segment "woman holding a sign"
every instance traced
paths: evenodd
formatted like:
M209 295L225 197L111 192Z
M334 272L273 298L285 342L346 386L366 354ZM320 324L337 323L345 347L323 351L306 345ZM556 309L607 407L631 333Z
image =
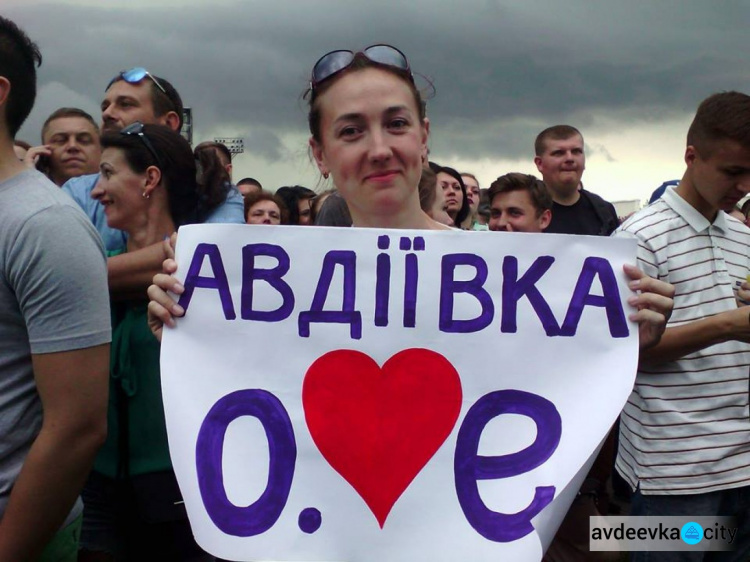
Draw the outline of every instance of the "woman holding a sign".
M310 110L308 119L311 152L322 175L330 178L347 204L354 226L387 229L451 230L426 214L421 208L418 187L426 160L430 124L425 115L425 105L415 85L409 65L403 53L388 45L376 45L361 52L335 51L323 56L313 67L309 92ZM640 342L642 347L653 345L660 337L672 306L673 288L669 285L644 276L633 266L626 271L632 279L631 288L641 291L628 302L639 310L630 317L640 324ZM182 295L184 287L169 274L177 270L175 260L167 260L164 265L165 273L156 276L149 290L149 322L153 333L160 339L163 325L174 326L174 316L182 316L185 311L167 295L166 290Z
M429 217L420 207L418 185L426 159L430 125L426 115L426 106L417 88L407 59L401 51L389 45L374 45L359 52L344 50L332 51L319 59L313 68L308 92L310 107L308 118L311 151L322 176L331 178L347 204L355 227L444 230L449 228ZM662 334L672 307L673 286L645 276L634 266L625 270L631 280L631 288L641 292L630 299L630 304L638 310L630 317L639 323L641 348L654 345ZM166 292L181 294L184 288L171 274L178 268L173 259L164 262L164 273L156 275L149 289L149 323L155 336L160 340L163 325L174 326L174 317L185 313Z

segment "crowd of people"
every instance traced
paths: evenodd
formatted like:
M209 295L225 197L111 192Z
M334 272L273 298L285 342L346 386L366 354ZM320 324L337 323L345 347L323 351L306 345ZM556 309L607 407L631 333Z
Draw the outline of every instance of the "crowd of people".
M81 109L62 107L45 120L38 147L14 139L34 104L39 49L14 23L0 16L0 188L5 218L0 225L0 349L0 560L214 560L195 544L169 457L159 375L159 343L164 328L185 312L168 295L183 292L174 274L173 233L188 223L230 223L453 230L471 245L471 230L635 237L638 241L638 265L625 268L633 290L631 319L638 323L641 354L635 389L546 556L548 560L607 559L588 552L588 514L609 512L607 496L615 465L621 491L632 500L632 515L731 515L741 528L731 560L750 557L750 411L747 399L750 358L750 263L747 195L750 190L750 97L737 91L712 95L701 104L688 133L684 176L654 203L621 223L613 206L582 186L585 159L583 134L570 125L555 125L538 133L533 159L541 177L509 172L482 190L475 176L428 160L429 118L405 54L390 45L375 45L361 51L332 51L313 66L308 92L310 152L323 178L330 179L334 188L320 194L298 184L267 191L254 178L232 179L231 154L222 143L204 142L192 149L180 134L184 104L172 83L139 67L117 73L106 85L100 125ZM701 560L702 553L691 552L660 560ZM633 552L632 560L646 560L645 553Z

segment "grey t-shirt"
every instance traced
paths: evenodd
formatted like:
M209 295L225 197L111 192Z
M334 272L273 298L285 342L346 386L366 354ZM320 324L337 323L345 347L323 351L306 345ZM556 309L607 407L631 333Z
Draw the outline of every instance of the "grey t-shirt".
M30 355L82 349L109 342L111 338L106 262L100 238L88 219L68 195L35 170L28 170L0 184L0 326L0 517L4 514L10 492L42 423L42 406L36 390ZM68 522L81 512L80 500L69 515Z

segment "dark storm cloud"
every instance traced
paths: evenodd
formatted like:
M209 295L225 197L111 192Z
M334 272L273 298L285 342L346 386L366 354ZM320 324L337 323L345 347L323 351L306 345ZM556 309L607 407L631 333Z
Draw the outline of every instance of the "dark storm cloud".
M172 80L194 112L197 130L248 130L247 143L271 162L286 157L280 137L289 132L305 133L306 106L301 97L312 65L321 54L336 48L359 48L375 42L392 42L408 54L413 69L433 81L437 94L427 103L434 133L431 145L434 154L471 159L528 156L536 132L553 123L569 122L584 130L595 125L595 116L612 116L626 125L657 122L691 112L704 96L721 89L747 89L750 63L745 55L744 28L750 16L746 2L667 1L636 6L619 2L552 1L439 3L426 1L413 3L312 1L161 4L156 0L150 2L75 4L13 3L4 11L22 25L41 45L46 60L40 72L40 86L59 83L56 93L68 89L76 100L89 99L96 108L107 82L117 70L139 64ZM36 111L27 125L35 133L45 116ZM61 93L58 105L71 104ZM44 100L45 111L54 103Z

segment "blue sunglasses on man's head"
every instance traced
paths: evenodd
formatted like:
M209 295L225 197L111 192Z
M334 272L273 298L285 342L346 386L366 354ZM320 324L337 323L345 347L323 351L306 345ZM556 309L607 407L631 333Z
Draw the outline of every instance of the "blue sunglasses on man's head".
M128 70L124 70L117 74L109 83L105 91L109 89L114 83L120 80L123 80L131 84L136 84L141 82L146 77L150 78L157 87L168 97L170 97L161 83L148 71L142 67L135 67Z

